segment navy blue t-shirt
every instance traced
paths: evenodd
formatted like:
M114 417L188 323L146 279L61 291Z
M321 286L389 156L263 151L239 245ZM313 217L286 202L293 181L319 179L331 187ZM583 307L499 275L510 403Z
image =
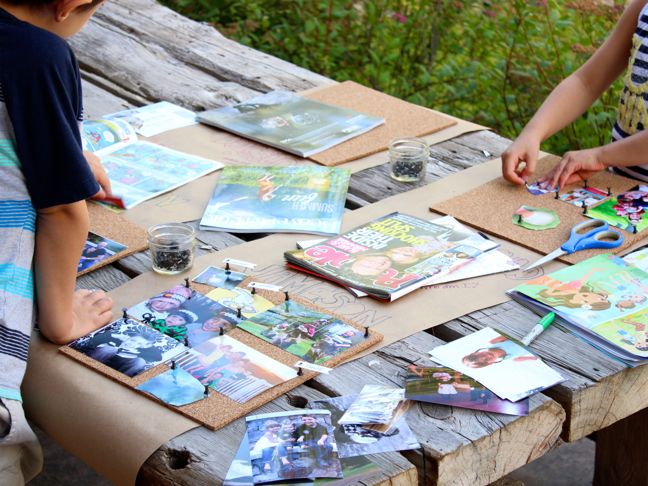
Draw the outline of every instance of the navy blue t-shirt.
M36 209L71 203L91 197L100 189L83 155L79 127L82 116L82 98L80 74L76 58L65 40L52 33L22 21L0 8L0 102L4 102L16 142L16 151L33 205Z

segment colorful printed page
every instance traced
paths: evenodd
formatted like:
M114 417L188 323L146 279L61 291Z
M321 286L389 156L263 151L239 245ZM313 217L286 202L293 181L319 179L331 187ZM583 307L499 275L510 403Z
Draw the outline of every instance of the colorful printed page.
M641 248L621 258L629 264L639 268L645 272L648 272L648 248Z
M442 346L433 349L430 354L434 360L476 380L501 398L516 402L563 381L563 377L525 348L490 328L486 328Z
M350 170L344 169L311 166L269 167L251 167L229 166L224 169L200 223L202 229L241 232L294 232L332 235L339 233L350 174Z
M588 210L587 216L593 218L602 220L608 222L609 224L633 233L642 231L648 227L648 217L645 212L648 207L648 185L638 185L630 190L615 197L612 197L606 201Z
M82 141L83 149L92 152L100 156L138 140L133 127L123 120L109 120L101 119L99 120L87 120L82 123L81 128Z
M139 134L145 137L149 137L174 129L197 124L195 113L179 106L166 101L156 103L133 109L122 111L107 115L104 118L108 120L122 120L127 122Z
M243 103L204 112L198 114L199 121L304 157L313 155L362 134L384 123L384 119L301 97L292 93L275 91L257 97Z
M344 323L336 318L308 308L294 301L288 301L241 322L238 327L311 363L321 364L364 340L364 333L357 329Z
M467 241L464 233L456 233L453 229L414 217L398 213L393 213L303 250L294 250L283 253L289 263L347 286L355 288L381 299L393 300L424 285L435 277L440 277L465 265L484 251L483 244L490 249L497 244L483 238Z

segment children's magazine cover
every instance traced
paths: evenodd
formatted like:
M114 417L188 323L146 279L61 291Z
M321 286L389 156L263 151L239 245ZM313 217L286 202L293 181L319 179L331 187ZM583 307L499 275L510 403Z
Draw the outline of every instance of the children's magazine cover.
M362 134L384 123L384 119L370 115L304 98L289 92L274 91L236 105L207 111L198 114L199 121L303 157L313 155Z
M588 210L587 216L592 218L599 219L607 222L611 225L633 233L642 231L648 227L648 216L646 216L646 210L648 207L648 185L638 185L627 191L609 199L595 206Z
M379 299L392 300L430 283L470 262L485 251L495 248L497 244L478 235L467 239L464 232L455 233L451 228L400 213L391 213L348 232L303 250L288 251L283 254L291 267L327 278L345 286L360 290Z
M200 177L223 167L222 163L170 149L163 146L138 140L134 130L128 123L120 119L111 120L93 120L82 122L82 135L83 149L94 152L99 156L111 182L113 195L121 199L126 209L131 208L142 202L181 186Z
M313 166L257 167L228 166L223 169L217 185L200 222L200 229L239 232L293 232L331 235L339 233L350 175L350 171L346 169Z
M511 297L540 314L545 314L553 309L561 322L579 335L587 339L595 345L621 359L635 361L648 357L648 346L644 344L645 339L642 313L648 309L648 273L627 263L621 258L608 254L603 254L524 283L508 292Z

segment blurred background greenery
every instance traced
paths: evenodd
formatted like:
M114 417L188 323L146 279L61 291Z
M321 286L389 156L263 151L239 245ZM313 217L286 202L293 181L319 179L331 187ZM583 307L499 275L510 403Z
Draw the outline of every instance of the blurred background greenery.
M338 81L353 80L406 100L488 126L504 136L514 138L555 85L584 62L606 38L624 8L624 0L496 0L490 1L454 0L162 0L166 5L192 18L210 23L228 37ZM559 154L571 149L585 148L609 142L621 85L618 81L583 117L544 144L542 149Z

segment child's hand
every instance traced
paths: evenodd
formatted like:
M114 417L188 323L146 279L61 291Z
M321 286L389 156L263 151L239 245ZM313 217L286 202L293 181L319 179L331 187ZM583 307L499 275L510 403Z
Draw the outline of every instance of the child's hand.
M587 180L594 174L606 168L606 165L599 160L600 154L599 148L589 149L569 152L565 153L561 161L547 174L539 181L541 185L546 186L562 188L574 183Z
M540 143L532 137L528 135L521 134L509 147L502 155L502 173L504 178L510 182L520 185L524 184L534 173L540 147Z
M75 291L72 304L73 316L76 325L75 328L83 330L83 335L95 330L109 323L113 319L112 308L113 300L101 290L96 290L92 291L84 289L80 289Z
M91 169L100 187L100 191L93 196L94 199L102 199L112 195L111 188L111 184L107 174L100 160L100 158L93 153L88 151L83 152L87 162Z

